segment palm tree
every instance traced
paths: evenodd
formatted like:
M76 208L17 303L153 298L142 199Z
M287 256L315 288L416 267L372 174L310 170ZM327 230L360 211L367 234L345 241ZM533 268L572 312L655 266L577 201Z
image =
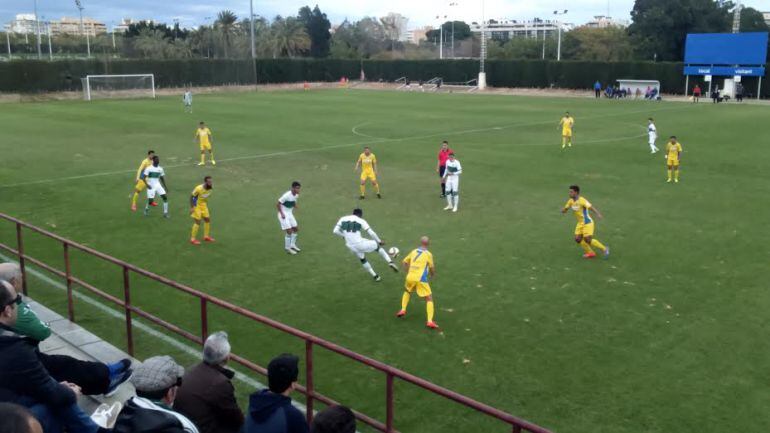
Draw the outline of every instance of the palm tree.
M277 17L271 27L271 37L270 43L272 47L273 55L273 59L280 55L285 55L289 57L293 57L297 54L310 48L311 42L303 24L293 17L285 18Z
M235 33L237 20L235 13L229 10L224 10L219 12L216 21L216 25L223 37L224 49L224 57L228 59L228 49L230 44L231 36Z
M142 53L143 57L148 58L154 57L159 58L163 58L167 50L168 43L163 32L156 30L146 28L141 30L138 36L134 40L134 48Z

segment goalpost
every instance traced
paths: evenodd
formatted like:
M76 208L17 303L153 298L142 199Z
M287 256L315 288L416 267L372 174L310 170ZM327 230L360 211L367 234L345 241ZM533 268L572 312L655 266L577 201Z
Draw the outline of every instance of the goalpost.
M125 98L156 97L154 74L120 74L118 75L88 75L81 79L83 87L84 99L89 101L94 99L111 98Z

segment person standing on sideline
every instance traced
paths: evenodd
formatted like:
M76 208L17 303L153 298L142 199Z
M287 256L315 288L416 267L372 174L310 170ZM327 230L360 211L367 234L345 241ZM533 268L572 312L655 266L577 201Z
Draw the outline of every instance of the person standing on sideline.
M449 154L453 152L449 147L448 142L446 140L442 142L440 150L438 154L437 171L441 180L441 198L445 198L446 194L446 180L444 174L445 174L446 164L449 157Z
M698 103L702 93L702 91L699 85L697 83L693 89L693 101L694 103Z
M653 118L648 118L648 141L652 155L660 150L656 147L655 143L657 139L657 130L653 120Z
M596 99L600 99L601 98L601 94L602 86L599 80L598 80L594 83L594 87L595 97Z
M191 90L188 88L185 92L183 96L183 98L184 112L192 114L192 111L193 113L192 104L193 96Z

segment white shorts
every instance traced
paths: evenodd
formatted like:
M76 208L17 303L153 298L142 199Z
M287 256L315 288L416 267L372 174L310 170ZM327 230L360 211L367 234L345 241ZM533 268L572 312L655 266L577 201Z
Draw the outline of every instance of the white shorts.
M651 145L654 145L656 141L656 138L649 138L648 142L650 146Z
M459 183L460 181L459 176L455 175L453 176L448 176L446 177L445 186L446 191L459 192Z
M371 253L377 251L380 245L375 241L365 239L360 242L355 244L346 244L347 248L355 255L360 259L364 259L366 253Z
M284 213L285 217L286 218L282 219L279 213L277 216L282 230L288 230L294 228L298 226L298 224L292 213Z
M166 191L165 190L161 184L156 184L158 185L152 185L148 187L147 192L147 196L150 200L151 199L155 198L156 194L161 196L166 195Z

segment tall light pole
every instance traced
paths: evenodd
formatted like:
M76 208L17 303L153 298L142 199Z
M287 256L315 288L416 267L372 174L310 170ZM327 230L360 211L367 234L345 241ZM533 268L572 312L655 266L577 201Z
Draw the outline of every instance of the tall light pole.
M256 54L255 41L255 24L253 6L253 0L250 0L250 39L251 51L252 63L253 77L255 88L256 90L257 82Z
M76 7L78 8L80 16L80 21L81 33L85 33L87 45L87 56L90 60L91 55L90 44L90 40L89 33L85 31L83 20L83 12L84 8L82 5L80 0L75 0Z
M440 16L436 16L436 19L439 20L440 30L440 39L439 43L440 53L440 59L443 59L443 40L444 42L443 32L444 22L440 20L442 20L442 16L438 15ZM443 19L445 19L448 17L444 14Z
M211 27L211 28L208 29L209 37L209 42L207 48L207 58L210 59L211 57L211 47L213 44L213 23ZM212 17L208 16L210 17L204 17L204 22L205 20L204 27L206 22L207 23L212 20Z
M34 0L34 8L35 22L37 41L36 40L37 45L37 49L38 57L39 61L42 57L41 42L40 25L40 21L38 16L37 7L37 0Z
M47 37L48 41L49 61L53 61L52 50L51 29L50 25L50 21L46 22L45 21Z
M477 82L477 86L480 90L484 90L486 87L486 80L485 63L487 51L486 30L485 5L485 1L483 0L481 1L482 8L481 35L480 62L480 69L479 76Z
M452 21L451 50L451 55L454 60L455 56L455 23L454 14L450 14L452 18L451 17ZM452 7L458 6L458 2L450 2L449 5L450 9Z
M557 53L557 61L561 61L561 41L562 25L561 21L557 19L556 23L558 27L558 32ZM565 15L569 12L566 9L562 11L554 11L554 15L559 16Z
M12 55L10 37L10 30L5 31L6 35L7 49L8 55L8 59L11 60L12 59Z

